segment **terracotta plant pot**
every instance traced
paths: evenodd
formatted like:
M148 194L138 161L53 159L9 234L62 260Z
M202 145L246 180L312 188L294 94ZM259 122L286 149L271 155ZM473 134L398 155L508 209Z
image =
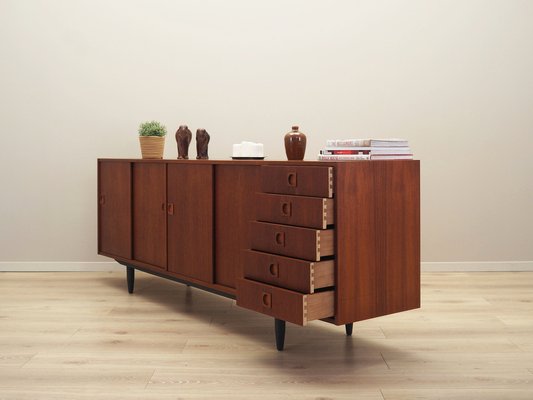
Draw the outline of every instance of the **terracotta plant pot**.
M141 147L142 159L162 159L163 157L165 140L165 136L139 136L139 139Z

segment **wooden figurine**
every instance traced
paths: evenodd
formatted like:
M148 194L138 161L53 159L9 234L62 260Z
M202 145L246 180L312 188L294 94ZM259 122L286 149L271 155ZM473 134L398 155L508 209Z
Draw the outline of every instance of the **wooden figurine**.
M196 133L197 159L209 159L208 154L208 145L210 138L210 137L208 133L205 129L197 129Z
M188 151L190 143L192 139L192 134L187 125L181 125L176 132L175 137L177 142L178 154L178 159L188 159Z

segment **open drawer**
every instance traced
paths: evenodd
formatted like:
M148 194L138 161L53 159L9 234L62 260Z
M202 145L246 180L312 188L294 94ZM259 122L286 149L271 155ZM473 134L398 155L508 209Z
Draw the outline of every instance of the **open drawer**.
M315 290L334 286L334 260L329 260L316 262L281 256L252 250L249 250L244 253L245 260L244 269L244 277L248 279L265 283L304 293L314 293Z
M271 316L275 318L301 325L305 325L310 321L334 316L334 292L333 290L309 294L304 294L247 279L238 279L237 284L236 297L237 305L245 308Z
M252 249L264 252L313 261L320 261L322 257L330 256L334 255L335 250L334 245L334 229L328 229L322 230L253 221L249 223L252 225L251 246Z

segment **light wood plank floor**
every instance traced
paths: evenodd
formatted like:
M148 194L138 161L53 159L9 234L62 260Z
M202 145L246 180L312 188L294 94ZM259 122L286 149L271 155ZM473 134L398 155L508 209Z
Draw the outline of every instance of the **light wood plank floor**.
M69 399L322 399L533 399L533 273L424 273L422 277L422 309L355 323L353 337L345 337L344 328L317 321L304 328L287 323L286 350L280 353L274 348L273 319L236 307L234 301L139 272L134 295L127 294L124 273L0 273L0 399Z

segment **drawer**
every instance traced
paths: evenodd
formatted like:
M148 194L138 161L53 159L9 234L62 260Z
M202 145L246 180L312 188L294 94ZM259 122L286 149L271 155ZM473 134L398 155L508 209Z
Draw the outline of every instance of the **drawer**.
M275 318L301 325L305 325L310 321L334 316L334 290L310 294L304 294L246 279L237 279L236 300L237 305L245 308L271 316Z
M244 277L246 278L305 293L314 293L315 289L334 286L334 260L315 262L291 258L255 251L245 251Z
M323 198L272 194L258 193L256 195L256 220L291 225L321 229L326 229L327 225L334 224L334 200L329 198Z
M311 166L261 166L260 171L262 192L317 197L324 197L329 198L333 197L333 167Z
M252 249L286 256L300 258L312 261L320 261L321 257L334 255L334 229L321 230L253 221L251 229L251 245Z

